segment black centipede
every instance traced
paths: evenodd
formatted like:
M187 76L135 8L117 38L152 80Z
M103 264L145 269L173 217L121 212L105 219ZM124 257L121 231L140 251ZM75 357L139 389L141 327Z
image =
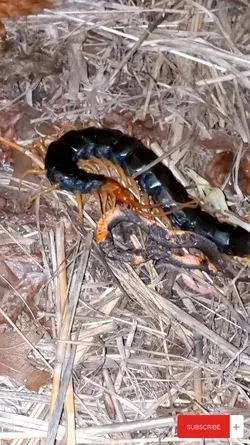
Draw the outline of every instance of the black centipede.
M250 234L244 229L225 223L221 223L214 217L205 212L199 207L193 208L189 205L190 199L186 190L177 180L169 169L160 163L140 174L140 170L157 159L156 155L136 138L126 135L119 130L90 127L80 130L71 130L67 132L57 140L50 143L45 156L45 168L43 172L53 185L45 191L58 188L73 192L79 196L88 196L93 193L105 198L99 200L103 207L110 201L112 205L116 203L125 204L144 214L155 216L153 203L167 213L173 228L196 233L214 242L217 246L220 252L230 255L243 256L250 254ZM136 181L140 188L139 194L140 198L131 192L132 178L129 184L120 183L117 176L114 180L98 168L90 168L92 161L94 166L95 159L106 161L120 167L127 177L137 174ZM122 179L122 174L118 172L118 176ZM145 196L149 196L150 202ZM104 212L108 208L103 208Z

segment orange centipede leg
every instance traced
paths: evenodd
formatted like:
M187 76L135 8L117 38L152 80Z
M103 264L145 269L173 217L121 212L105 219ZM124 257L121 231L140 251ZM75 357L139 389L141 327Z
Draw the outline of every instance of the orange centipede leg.
M44 145L42 141L40 141L42 140L38 141L33 144L33 148L39 151L39 152L42 156L44 159L47 152L47 148ZM55 139L51 137L47 136L49 137L46 137L46 139L50 139L52 141L56 140Z
M108 192L104 191L106 190L101 190L99 194L101 203L102 213L105 213L107 210Z
M115 207L117 199L116 200L116 195L112 190L106 191L105 189L101 189L99 193L98 194L98 199L100 203L99 206L101 213L106 213L109 209L113 209Z
M29 208L36 199L41 196L45 194L53 191L59 188L59 184L55 184L55 185L48 187L45 190L41 191L35 195L27 202L26 207L27 208Z
M82 196L81 194L82 200L83 210L85 205L86 204L90 197L90 195L88 194L83 194Z
M85 205L89 199L90 197L90 195L88 194L77 194L76 197L78 212L78 218L79 222L83 222L83 212Z
M195 198L185 203L182 203L176 202L177 207L165 212L165 215L173 214L173 213L177 212L182 209L189 208L197 208L199 206L200 202L197 198Z
M21 175L20 180L20 186L19 186L21 189L21 186L25 177L31 174L38 175L43 175L43 177L46 173L47 172L43 169L29 169L27 170Z
M110 205L111 209L115 208L116 202L116 197L114 193L112 191L109 195Z
M171 257L174 260L180 263L184 267L188 267L193 268L197 267L198 270L202 265L203 262L204 264L204 259L200 257L195 256L190 254L186 254L185 256L174 254L172 254ZM208 268L211 272L216 273L217 269L216 268L213 264L209 263L208 264Z

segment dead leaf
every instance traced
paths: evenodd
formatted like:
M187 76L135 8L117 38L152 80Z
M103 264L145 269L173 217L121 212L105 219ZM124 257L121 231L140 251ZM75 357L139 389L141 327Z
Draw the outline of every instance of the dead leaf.
M40 388L51 380L50 372L38 370L31 364L27 358L28 353L31 349L28 343L23 340L17 332L10 332L1 334L0 341L0 375L8 377L14 381L19 385L23 385L28 389L34 391L38 391ZM41 338L36 332L32 331L22 332L28 340L35 346Z
M215 187L221 187L225 182L233 166L234 154L228 151L224 151L226 152L219 153L215 155L210 163L209 163L205 172L205 176L211 185Z
M36 265L29 260L28 261L23 258L11 258L11 254L9 254L9 259L1 255L0 258L0 300L1 308L14 323L26 307L29 315L30 315L28 308L32 303L35 296L43 284L46 280L46 274ZM0 314L0 324L6 325L6 320L4 316Z
M205 139L200 141L200 145L208 150L216 152L206 168L204 175L211 185L215 187L222 187L232 170L235 156L237 153L239 145L239 141L236 137L220 132L215 132L213 139ZM242 192L246 195L250 195L250 185L249 181L250 175L250 150L248 144L243 144L243 156L240 162L238 176L238 184ZM232 189L232 180L227 183L227 188Z
M237 148L237 139L234 137L223 132L218 131L213 133L213 137L212 139L208 139L200 140L200 144L201 146L210 150L218 151L218 150L222 151L226 151L235 152Z
M225 151L215 155L211 161L208 165L205 172L205 176L211 185L217 187L221 187L224 183L228 175L230 174L233 167L234 156L233 152ZM250 152L248 149L242 158L240 162L238 179L238 183L241 190L245 195L250 195L250 186L249 182L250 174Z
M226 200L224 193L217 187L213 187L203 178L199 175L192 169L188 168L187 170L187 174L195 183L199 192L199 197L201 200L201 206L203 210L215 216L220 222L224 223L224 222L237 226L241 227L250 233L250 226L248 220L236 214L229 210L230 202Z
M0 3L0 17L4 18L9 17L19 17L33 14L38 13L41 9L46 8L54 8L56 3L55 1L51 0L36 0L38 1L30 0L6 0Z
M113 128L118 129L124 133L128 133L145 143L148 139L151 142L156 142L160 144L166 139L166 132L162 131L159 125L154 122L151 116L147 115L144 120L136 119L135 115L129 111L124 110L120 112L116 111L112 111L107 115L103 121L103 125Z

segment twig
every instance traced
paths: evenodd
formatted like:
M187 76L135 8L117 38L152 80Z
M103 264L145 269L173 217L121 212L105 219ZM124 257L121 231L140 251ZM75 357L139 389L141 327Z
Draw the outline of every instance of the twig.
M65 246L65 233L64 224L61 222L60 226L56 232L57 260L58 268L59 290L59 294L61 301L61 314L63 314L66 307L67 301L67 276L66 269ZM75 417L74 400L73 383L71 377L67 391L66 398L67 424L67 434L66 445L75 445ZM66 349L65 355L65 359L70 358L66 356L70 352L70 348L65 343L64 345Z
M148 27L143 33L139 39L128 52L111 76L108 82L108 87L112 86L117 76L129 60L132 57L142 44L153 32L166 18L166 15L163 11L163 13L158 15L158 16L153 22L148 25Z
M65 308L63 320L60 332L60 338L61 342L58 343L57 354L57 359L54 370L54 376L52 392L51 405L51 419L55 419L56 405L56 400L59 396L61 389L58 391L60 379L61 379L63 363L66 351L65 352L65 347L64 340L68 340L72 327L82 283L87 268L92 240L93 235L92 232L89 232L85 244L85 249L82 255L79 265L78 271L75 282L75 286L72 290L72 295L66 308ZM65 390L67 392L68 385Z
M54 406L54 409L48 425L48 432L45 444L48 445L54 445L56 438L59 424L67 392L72 376L72 370L74 362L75 354L77 346L73 346L70 353L69 357L62 374L60 390Z
M197 400L201 403L202 393L202 368L201 368L199 369L198 369L194 376L194 391L196 395ZM202 337L198 334L195 334L197 335L194 335L194 352L197 359L199 362L202 358L203 341Z

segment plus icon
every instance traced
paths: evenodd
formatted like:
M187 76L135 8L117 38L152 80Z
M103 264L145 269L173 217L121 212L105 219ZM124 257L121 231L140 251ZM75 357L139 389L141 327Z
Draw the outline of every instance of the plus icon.
M243 438L244 436L244 417L241 415L230 415L230 438Z

